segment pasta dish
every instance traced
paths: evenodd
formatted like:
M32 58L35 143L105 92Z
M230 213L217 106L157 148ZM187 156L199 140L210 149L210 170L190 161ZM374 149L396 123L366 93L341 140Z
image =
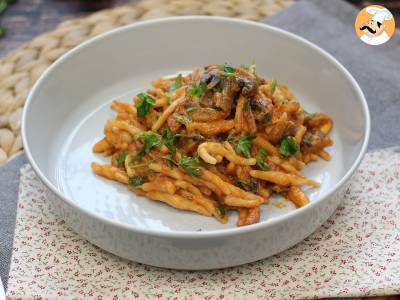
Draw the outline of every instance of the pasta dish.
M162 78L152 82L153 88L134 97L132 105L116 100L110 106L116 113L116 117L107 121L104 128L104 138L93 146L93 151L111 158L110 164L92 163L91 167L97 175L126 184L135 194L165 203L175 208L194 212L215 218L222 223L228 222L228 211L238 211L238 226L251 225L260 220L260 205L267 204L272 193L278 193L301 208L310 201L303 191L302 186L319 187L319 183L304 176L300 171L307 163L319 159L329 160L331 155L324 149L334 144L329 134L333 124L332 119L323 113L307 113L287 87L274 80L266 80L257 75L255 64L234 67L226 63L221 65L207 65L203 71L196 69L189 74Z

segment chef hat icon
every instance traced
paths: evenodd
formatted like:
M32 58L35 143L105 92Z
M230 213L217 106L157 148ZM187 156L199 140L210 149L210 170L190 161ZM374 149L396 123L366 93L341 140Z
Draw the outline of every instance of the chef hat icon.
M367 6L366 10L368 13L372 15L372 20L378 22L382 24L385 20L389 20L393 17L391 13L388 9L384 8L368 7Z

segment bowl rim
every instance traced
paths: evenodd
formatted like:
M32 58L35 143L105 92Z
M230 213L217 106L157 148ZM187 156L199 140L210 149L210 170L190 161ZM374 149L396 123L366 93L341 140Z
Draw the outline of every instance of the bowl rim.
M294 217L304 215L322 201L326 201L330 197L351 177L359 165L366 152L370 135L371 125L369 109L364 95L359 85L347 69L330 54L326 51L302 37L287 31L264 23L219 16L178 16L174 17L161 18L138 22L121 27L112 30L101 34L82 43L61 56L43 73L33 86L28 95L22 115L22 138L25 152L31 165L40 179L57 197L82 213L106 224L136 233L159 237L178 238L182 239L193 238L197 239L236 235L252 232L268 228ZM65 195L54 185L50 181L42 172L35 160L30 150L29 143L29 139L27 135L27 119L32 101L34 101L36 92L55 69L70 57L90 46L93 43L104 40L113 35L143 27L163 24L173 22L209 22L211 21L257 27L280 34L320 53L338 69L352 85L356 92L361 105L363 114L365 119L363 142L360 151L350 167L336 185L330 188L329 192L325 196L318 198L307 205L272 219L246 226L221 229L209 231L163 231L147 228L143 228L130 224L125 224L107 218L82 207Z

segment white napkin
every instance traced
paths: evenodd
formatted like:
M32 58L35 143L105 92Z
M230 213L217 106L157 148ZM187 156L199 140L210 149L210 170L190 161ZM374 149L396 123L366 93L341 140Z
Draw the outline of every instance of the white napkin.
M146 266L138 263L126 261L104 251L86 241L70 230L63 221L50 211L45 198L44 188L28 164L22 168L14 246L7 295L10 299L39 297L43 299L64 297L73 298L149 298L173 299L192 298L218 299L247 298L272 299L386 295L400 293L400 154L391 149L367 154L361 166L352 179L342 204L335 213L320 229L298 245L276 256L243 266L213 271L175 271Z

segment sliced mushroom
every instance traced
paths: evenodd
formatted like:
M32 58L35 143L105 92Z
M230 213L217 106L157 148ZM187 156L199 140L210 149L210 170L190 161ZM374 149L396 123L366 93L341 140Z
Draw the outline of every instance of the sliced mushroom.
M257 124L260 126L268 124L268 123L272 118L273 111L274 107L271 100L260 95L256 95L256 97L250 100L250 107L252 110L255 119Z
M301 144L301 152L306 154L309 153L318 153L326 147L332 145L333 143L330 137L323 133L320 129L315 128L311 130L307 130L302 139Z
M221 79L221 77L218 70L214 69L212 69L202 74L200 82L203 83L207 84L209 90L213 88L220 83Z

